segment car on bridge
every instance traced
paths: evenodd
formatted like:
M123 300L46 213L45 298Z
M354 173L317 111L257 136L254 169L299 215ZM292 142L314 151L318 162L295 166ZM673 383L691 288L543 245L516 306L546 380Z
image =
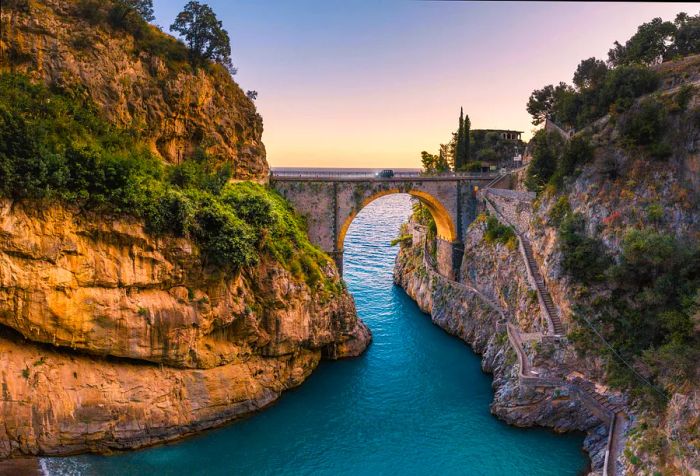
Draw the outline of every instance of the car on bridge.
M386 169L381 171L380 171L375 174L375 177L380 178L393 178L394 176L394 171L390 169Z

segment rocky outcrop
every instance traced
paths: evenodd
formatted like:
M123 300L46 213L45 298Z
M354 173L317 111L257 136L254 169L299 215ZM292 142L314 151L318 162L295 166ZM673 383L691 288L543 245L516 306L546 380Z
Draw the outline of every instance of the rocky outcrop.
M536 331L538 311L533 311L529 287L518 252L502 245L490 246L483 243L483 224L477 222L469 229L462 268L462 284L451 281L431 271L424 260L422 242L402 247L397 258L394 279L418 304L423 311L429 312L434 323L465 341L478 353L482 355L482 368L493 374L494 399L491 405L492 413L512 425L528 427L536 425L550 427L559 432L579 430L588 432L583 446L590 455L593 469L602 471L607 443L607 424L588 410L564 385L560 387L529 386L520 385L517 355L509 342L506 330L506 321L518 315L517 324ZM530 346L530 359L547 372L546 366L538 352ZM544 352L560 353L562 349L548 348Z
M105 117L116 125L133 129L154 153L171 163L179 163L201 148L222 163L229 163L236 179L266 179L269 170L261 137L263 130L262 120L254 105L223 67L216 65L194 68L189 65L185 46L152 25L138 38L123 29L111 27L107 19L109 2L44 0L40 1L10 2L0 10L0 71L16 71L87 98L96 104Z
M697 243L700 238L700 127L697 118L700 111L699 77L700 73L700 55L659 65L656 69L661 73L663 86L654 96L667 107L667 125L663 140L668 149L668 156L661 159L652 157L645 147L632 147L624 140L623 127L625 116L617 115L606 116L582 131L594 148L593 158L581 167L558 194L541 193L530 227L530 234L536 256L546 274L547 285L561 312L562 318L572 330L584 324L573 319L574 309L591 309L591 304L610 295L610 285L604 280L598 284L584 286L569 278L563 270L554 211L564 205L582 217L587 235L601 241L606 252L616 260L621 258L623 238L629 230L637 229L674 236L682 242ZM698 367L690 381L674 378L651 379L646 366L641 358L635 362L635 368L668 392L668 400L663 410L645 405L641 397L630 398L632 416L625 450L622 459L625 474L647 474L662 473L697 474L700 469L700 455L698 443ZM592 380L606 383L608 376L608 357L589 350L579 361L579 370ZM690 97L684 107L678 105L676 96L682 87L690 88ZM578 312L579 316L596 317L594 313ZM635 113L634 106L627 114Z
M200 429L211 427L271 404L285 389L301 384L322 358L336 358L359 355L370 341L369 331L356 316L352 299L345 290L332 295L297 280L279 264L263 258L259 266L230 274L203 267L197 248L185 239L150 237L138 220L81 214L65 206L3 200L0 204L0 371L2 380L0 457L24 454L57 454L137 447L178 437ZM332 281L340 279L331 264L325 271Z

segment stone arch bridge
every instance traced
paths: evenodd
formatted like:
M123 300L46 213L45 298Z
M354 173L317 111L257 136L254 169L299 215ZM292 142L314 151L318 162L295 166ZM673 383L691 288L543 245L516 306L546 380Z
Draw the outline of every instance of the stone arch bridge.
M362 208L379 197L396 193L407 193L421 201L431 213L437 225L437 268L442 275L454 279L458 277L463 251L463 239L467 226L476 216L476 192L497 177L495 173L450 174L435 176L423 176L419 174L398 174L388 179L367 174L336 172L332 174L320 172L292 173L273 172L270 178L270 185L288 200L307 221L310 240L333 257L342 274L343 251L345 235L353 219Z

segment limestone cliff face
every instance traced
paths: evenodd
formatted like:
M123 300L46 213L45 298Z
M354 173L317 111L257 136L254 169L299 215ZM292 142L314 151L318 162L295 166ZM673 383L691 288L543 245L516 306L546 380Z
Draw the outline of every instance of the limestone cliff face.
M492 413L512 425L527 427L536 425L550 427L559 432L579 430L588 432L583 446L589 454L593 470L602 470L605 455L607 427L564 389L526 388L519 384L517 358L509 343L505 330L506 316L517 316L518 325L533 331L538 329L538 312L534 310L528 293L529 285L517 250L510 250L503 245L491 246L483 242L484 225L477 223L470 227L465 245L462 282L483 292L483 297L427 270L423 257L422 243L402 247L397 258L394 279L418 304L423 311L430 313L432 321L448 332L464 340L478 353L482 355L482 369L493 374L494 399L491 405ZM504 316L485 303L484 296L502 309ZM535 351L530 356L534 363L543 364ZM476 287L488 283L484 290ZM556 353L561 353L561 349L551 349Z
M221 423L269 404L284 390L301 383L322 359L359 355L369 342L369 331L356 316L353 302L346 290L335 296L325 295L296 280L279 264L264 260L256 267L231 275L203 267L196 248L187 239L155 238L145 234L139 221L84 215L64 206L0 201L0 352L2 387L0 457L21 454L48 454L140 446L175 437ZM335 267L324 270L333 279L339 279Z
M175 63L164 54L155 52L156 47L140 47L137 39L125 31L112 28L106 20L96 20L88 10L104 7L100 2L81 7L81 2L60 0L27 1L27 8L9 8L3 4L0 16L0 69L23 72L36 79L83 94L97 104L103 114L113 123L135 129L155 153L170 163L176 163L192 155L196 148L201 147L221 162L230 162L235 177L242 179L265 179L269 170L261 137L263 130L262 120L253 103L221 66L192 69L185 59ZM165 48L178 49L175 39L150 26L152 36Z
M666 104L673 104L679 85L693 85L692 94L685 109L669 113L667 130L664 139L669 147L669 156L663 160L653 159L644 149L625 146L620 129L625 117L605 117L586 130L595 149L593 160L581 168L580 173L568 184L564 193L572 211L581 215L585 221L587 234L601 240L608 253L615 259L620 259L623 236L630 229L647 229L672 235L691 243L700 241L700 124L697 119L700 112L699 76L700 72L700 55L662 65L659 69L664 75L664 88L658 97ZM652 474L658 470L692 474L700 472L700 454L698 434L700 395L697 384L700 380L700 367L696 366L694 382L677 386L669 392L668 407L662 412L636 408L632 400L634 419L624 455L624 463L628 474ZM545 273L547 284L565 322L573 326L572 311L576 305L590 303L610 292L606 282L587 287L576 283L563 272L556 227L551 222L552 212L560 196L548 196L544 194L532 218L530 233L536 257ZM606 381L607 367L604 358L590 354L579 360L579 369L592 379L601 382ZM646 372L644 364L639 363L639 370Z

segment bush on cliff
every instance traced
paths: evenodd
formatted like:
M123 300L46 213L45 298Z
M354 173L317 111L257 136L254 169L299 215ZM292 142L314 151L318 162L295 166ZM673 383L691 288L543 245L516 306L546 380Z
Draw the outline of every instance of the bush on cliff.
M238 269L255 264L262 255L268 255L311 284L323 284L333 291L337 286L326 279L322 269L330 260L309 242L303 221L278 194L260 185L249 183L229 184L231 173L227 166L219 167L201 150L191 159L178 166L165 165L154 157L133 131L115 128L101 118L92 104L69 91L50 90L42 85L32 83L24 75L0 74L0 195L11 198L57 200L94 212L126 214L145 219L147 232L192 238L200 248L205 263L223 269Z
M668 157L671 153L671 148L663 139L668 127L668 113L665 105L661 102L653 98L648 98L643 101L636 107L623 116L621 123L621 132L623 137L629 145L647 147L651 156L658 159L662 159Z
M488 216L486 220L486 228L484 234L484 239L488 244L499 243L505 245L512 250L517 247L517 238L514 229L510 226L500 223L496 217Z
M569 214L562 222L559 232L563 269L571 276L586 286L598 285L604 279L606 290L578 311L578 315L587 315L589 320L598 320L597 330L615 350L618 355L610 361L609 371L612 383L636 388L636 392L658 399L658 390L650 386L618 361L619 356L645 370L647 381L673 392L685 382L695 378L696 363L700 356L700 335L694 324L700 311L700 247L697 243L681 241L671 235L643 229L630 229L623 238L621 255L617 264L608 258L600 241L585 236L581 215ZM586 338L586 326L571 334L581 350L595 348L597 340L592 336ZM607 347L603 346L597 350L603 353L610 353Z
M567 178L574 176L577 172L579 167L589 162L593 156L593 148L587 138L582 136L575 136L570 141L565 144L563 151L556 161L556 169L548 181L548 183L557 189L561 188Z
M585 234L583 216L566 212L561 218L558 234L560 249L562 253L562 267L567 273L579 282L588 283L600 281L605 278L605 272L610 262L610 258L606 254L601 243Z
M606 70L604 77L595 82L582 84L576 89L562 82L556 87L549 85L539 90L534 90L528 101L527 107L528 111L533 117L533 124L540 124L548 117L560 125L580 129L610 112L620 112L628 109L636 98L644 94L654 91L658 86L659 78L657 73L645 66L639 65L625 65L612 69ZM579 69L585 63L591 59L580 62Z
M421 225L425 226L427 230L427 238L431 241L437 234L437 225L429 209L418 199L413 199L412 208L412 216L415 221Z
M561 137L557 134L548 132L543 129L538 131L533 137L531 141L532 147L532 159L527 169L526 174L525 184L529 190L539 192L549 181L554 174L557 168L557 162L563 146Z

